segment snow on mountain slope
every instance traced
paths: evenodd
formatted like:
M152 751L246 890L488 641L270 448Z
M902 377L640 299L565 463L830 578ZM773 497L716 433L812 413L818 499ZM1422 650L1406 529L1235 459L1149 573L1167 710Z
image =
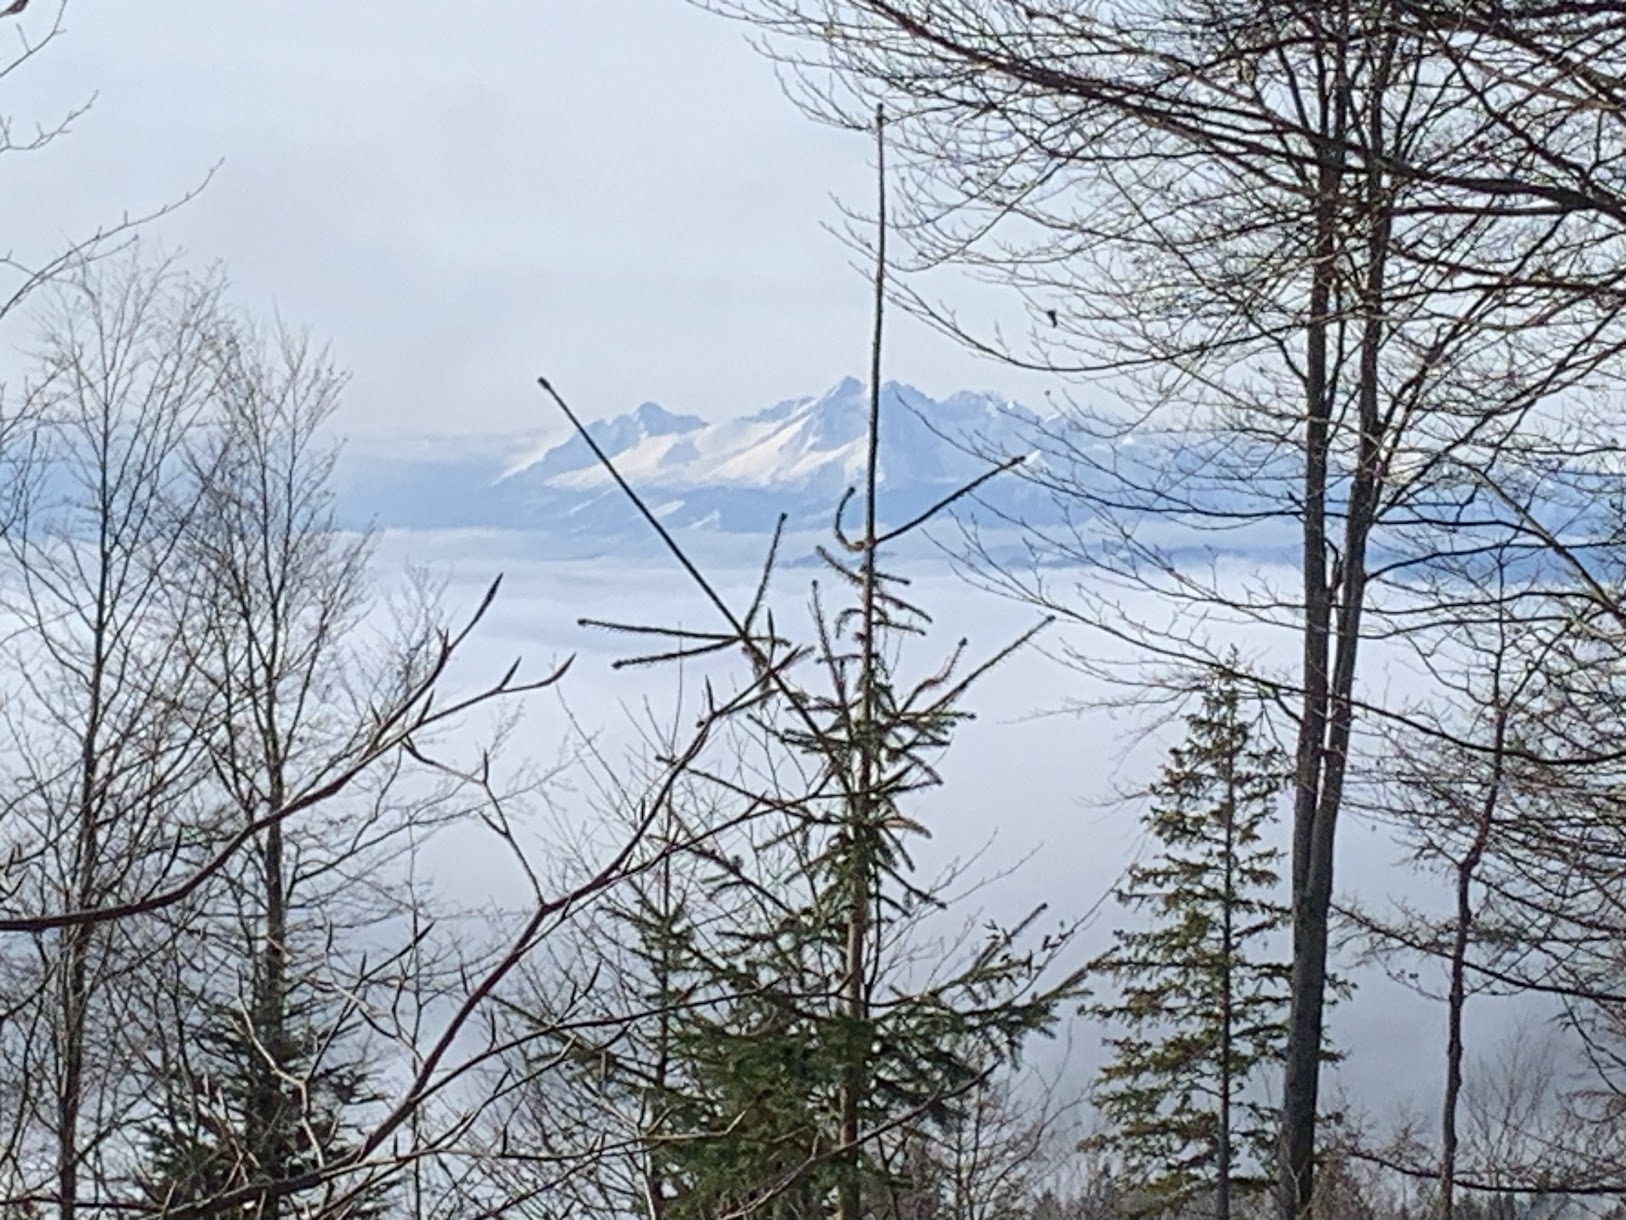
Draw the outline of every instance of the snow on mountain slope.
M588 433L612 458L647 445L668 449L683 436L706 426L704 420L692 415L675 415L653 402L645 402L634 411L611 420L598 420L588 424ZM584 439L579 434L560 444L534 451L506 468L499 477L504 480L529 471L543 478L557 477L585 469L599 469L599 463Z
M846 378L821 396L787 400L744 418L707 425L692 416L672 416L653 407L664 426L650 426L649 403L634 413L592 426L621 473L636 486L671 490L784 489L836 491L860 477L867 444L868 390L858 379ZM962 392L940 402L901 382L884 382L882 389L882 484L950 482L978 473L984 462L964 449L1011 439L1019 420L1034 420L1032 413L994 396ZM510 467L504 478L523 478L559 489L599 489L609 486L609 474L596 462L576 460L587 447L578 438Z
M860 482L867 444L868 388L848 377L820 395L788 399L742 418L712 422L646 402L631 412L588 424L589 433L667 527L725 535L760 535L783 513L792 530L827 532L845 489ZM478 450L448 444L402 450L351 449L339 466L340 502L346 519L393 528L522 530L548 551L612 553L649 539L651 534L580 435L551 445L532 443L506 462L482 445ZM1032 450L1033 413L996 395L961 391L939 401L901 382L882 384L881 479L883 520L896 523L914 516L989 468L990 459ZM1031 484L1010 476L987 487L1011 511L1036 509L1038 494Z
M988 470L994 461L1025 453L1031 478L1005 473L951 508L961 524L975 524L978 545L1030 562L1028 525L1060 539L1063 555L1076 545L1110 561L1127 522L1141 546L1292 562L1299 545L1289 509L1303 470L1292 446L1224 430L1091 441L999 396L966 391L936 400L911 386L889 381L882 386L879 509L883 529L915 519ZM760 556L763 537L783 514L795 540L782 555L794 561L828 539L844 491L861 483L869 407L865 385L849 377L820 395L788 399L745 417L711 423L649 403L587 427L664 527L712 550ZM339 512L344 523L396 530L451 530L498 533L539 557L629 556L651 552L661 542L579 436L543 447L536 438L402 437L348 449L336 470ZM1449 505L1478 491L1441 484L1429 492L1438 499L1400 546L1450 550ZM1537 506L1561 529L1597 508L1560 496ZM1330 491L1335 500L1347 485L1347 472L1333 472ZM1080 494L1052 496L1045 477ZM856 506L847 504L846 529L856 528Z

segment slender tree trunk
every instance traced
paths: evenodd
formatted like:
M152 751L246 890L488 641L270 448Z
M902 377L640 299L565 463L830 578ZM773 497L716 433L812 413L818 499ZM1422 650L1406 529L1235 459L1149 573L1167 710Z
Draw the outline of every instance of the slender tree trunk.
M864 832L857 824L848 829L854 836L854 878L849 903L845 964L844 1009L848 1025L847 1061L840 1097L840 1140L843 1151L842 1170L839 1181L837 1220L862 1220L862 1186L858 1169L861 1131L861 1106L867 1070L867 1046L861 1032L867 1023L868 1009L865 999L868 928L868 887L861 879L865 870L859 866L864 854L859 836Z
M663 932L657 969L656 994L660 1007L658 1019L657 1048L651 1081L658 1106L666 1106L663 1098L671 1071L672 1031L672 984L674 976L669 926ZM664 1167L655 1151L657 1145L646 1142L644 1157L646 1209L648 1220L664 1220L666 1211L666 1185ZM673 826L669 823L663 846L667 853L660 866L661 910L662 918L670 923L674 906L671 850L674 839ZM666 1116L657 1110L652 1116L656 1135L665 1134Z
M61 1072L57 1093L56 1138L58 1213L61 1220L76 1220L79 1173L79 1123L83 1105L85 1056L89 994L89 968L95 925L87 924L68 929L60 1007L62 1025ZM95 775L93 761L83 776L84 795L73 892L73 905L84 910L92 905L98 839L95 810L90 795Z
M1321 421L1311 418L1306 487L1306 713L1314 697L1318 715L1301 722L1299 782L1294 827L1293 954L1279 1187L1283 1220L1302 1220L1313 1212L1316 1140L1336 834L1353 728L1353 694L1367 581L1365 559L1383 485L1386 418L1383 411L1379 377L1386 330L1385 292L1392 203L1382 167L1386 133L1383 102L1396 48L1392 33L1371 68L1370 107L1365 119L1368 146L1361 201L1366 223L1365 275L1360 286L1357 409L1360 432L1345 516L1342 569L1331 582L1325 578L1327 435L1326 357L1334 268L1343 163L1340 154L1324 153L1317 221L1318 255L1314 283L1329 295L1311 303L1312 352L1320 350L1310 389L1322 391ZM1342 39L1331 39L1335 57L1332 112L1335 131L1346 132L1353 107ZM1332 627L1333 671L1326 673L1329 623ZM1315 562L1309 563L1312 538L1320 541ZM1313 606L1319 618L1315 631L1308 630ZM1316 492L1313 529L1309 504L1311 491Z
M260 1064L262 1129L249 1145L265 1160L261 1172L268 1180L277 1181L287 1177L293 1168L290 1144L292 1117L285 1112L285 1087L281 1074L290 1053L287 1044L287 890L284 860L284 836L281 821L273 821L266 831L264 843L264 894L266 914L262 960L263 977L258 1036L264 1061ZM274 761L268 796L273 808L279 808L285 796L280 764ZM279 1220L280 1196L272 1195L263 1200L259 1214L262 1220Z
M1291 871L1292 913L1292 964L1288 1041L1284 1069L1282 1129L1278 1186L1282 1220L1297 1220L1308 1215L1312 1188L1320 1021L1320 980L1309 967L1316 955L1310 873L1322 781L1328 711L1329 661L1334 586L1328 572L1326 500L1332 403L1329 382L1329 351L1341 176L1342 89L1337 89L1325 123L1328 137L1319 150L1314 256L1309 297L1305 366L1306 412L1302 574L1305 615L1301 669L1303 688L1297 744Z
M877 234L865 481L864 551L861 571L859 707L856 718L856 776L849 806L850 887L845 959L844 1006L848 1027L847 1063L840 1098L840 1139L844 1157L838 1192L837 1220L861 1220L863 1191L860 1172L861 1102L867 1091L869 1042L868 953L873 884L874 790L881 772L879 753L884 744L873 736L877 709L877 673L876 637L879 627L877 551L878 537L877 490L882 354L886 267L886 204L884 115L877 111L875 124L878 196Z
M1224 759L1226 788L1225 831L1223 877L1221 967L1220 971L1222 1012L1220 1058L1220 1092L1217 1143L1217 1163L1216 1220L1230 1220L1232 1187L1232 1154L1231 1141L1233 1081L1232 1076L1234 1025L1233 966L1236 952L1235 929L1235 883L1237 798L1234 754L1228 752Z
M1474 838L1456 869L1455 912L1448 990L1446 1072L1442 1109L1439 1220L1454 1220L1458 1145L1457 1115L1463 1079L1463 1020L1466 998L1466 958L1473 920L1472 882L1487 847L1501 788L1504 759L1507 712L1497 691L1498 708L1493 740L1492 769L1485 797L1480 807Z
M101 850L100 754L103 723L109 625L111 546L107 528L111 513L105 482L100 490L102 498L94 624L89 662L86 720L80 743L74 866L69 906L87 910L96 904L97 860ZM98 925L87 923L66 929L64 972L60 1005L62 1023L61 1074L57 1091L56 1138L58 1210L60 1220L76 1219L80 1162L79 1127L84 1095L84 1067L88 1020L90 959Z
M1471 886L1472 868L1465 862L1457 869L1456 916L1450 965L1447 1019L1446 1077L1442 1105L1439 1213L1441 1220L1453 1220L1455 1205L1455 1182L1458 1145L1457 1114L1462 1082L1462 1060L1463 1054L1462 1021L1466 995L1464 966L1468 937L1468 921L1471 917Z

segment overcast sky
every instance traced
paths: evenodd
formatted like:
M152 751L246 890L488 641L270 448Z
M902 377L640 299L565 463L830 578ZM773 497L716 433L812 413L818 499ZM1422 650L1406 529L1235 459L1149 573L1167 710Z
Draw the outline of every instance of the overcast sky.
M754 409L786 396L815 392L865 363L867 290L845 247L822 227L841 220L835 198L864 203L872 194L866 137L815 126L782 95L771 65L746 42L747 31L677 0L491 0L477 5L415 0L309 0L202 4L194 0L70 0L64 37L6 86L0 108L26 124L96 94L95 105L69 136L35 158L7 158L0 221L12 249L35 253L128 210L146 209L180 195L223 162L202 196L150 230L151 239L227 265L241 303L315 328L356 376L342 426L354 433L529 429L539 422L533 375L548 373L592 416L626 410L646 398L715 418ZM899 316L889 349L888 373L938 392L973 386L1032 396L1034 387ZM0 29L8 39L49 26L54 0L39 0Z

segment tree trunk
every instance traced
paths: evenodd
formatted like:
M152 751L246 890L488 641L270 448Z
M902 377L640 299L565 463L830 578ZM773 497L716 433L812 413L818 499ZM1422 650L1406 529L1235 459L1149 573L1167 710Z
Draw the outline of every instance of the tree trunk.
M1474 838L1457 868L1455 921L1449 970L1446 1076L1442 1107L1439 1220L1454 1220L1458 1142L1457 1115L1463 1078L1462 1065L1464 1050L1462 1026L1466 997L1466 957L1473 919L1472 882L1486 850L1500 792L1504 762L1507 712L1497 691L1498 707L1494 734L1491 777L1479 813Z
M103 513L98 542L98 559L85 727L80 741L79 780L75 835L75 864L69 907L87 911L96 905L97 859L101 849L100 755L104 708L109 622L111 545L108 537L107 486L102 486ZM76 1220L79 1168L78 1138L84 1088L84 1059L87 1033L90 956L98 925L86 923L65 930L65 972L61 997L62 1038L60 1076L57 1095L56 1138L58 1213L61 1220Z
M1328 385L1329 318L1332 302L1338 197L1341 174L1331 142L1323 146L1318 188L1315 255L1306 336L1306 414L1302 581L1305 615L1301 663L1302 699L1297 743L1291 872L1293 966L1290 987L1289 1039L1284 1068L1282 1132L1278 1184L1282 1220L1298 1220L1308 1214L1312 1181L1320 1024L1320 981L1306 970L1313 955L1313 920L1309 886L1311 857L1321 788L1328 707L1329 656L1333 596L1327 568L1326 506L1331 400Z
M1234 1027L1233 967L1236 950L1235 935L1235 884L1237 799L1234 754L1226 753L1226 797L1222 919L1220 1089L1217 1146L1216 1220L1230 1220L1232 1167L1231 1128L1233 1080L1232 1075Z
M260 1132L250 1132L250 1146L262 1160L261 1175L273 1183L287 1178L293 1169L290 1144L291 1116L286 1113L283 1073L289 1050L287 1043L287 888L285 875L283 826L280 820L272 822L265 832L263 877L266 916L262 954L262 994L259 1005L258 1036L263 1061L257 1065L260 1082ZM268 796L273 808L279 808L285 796L280 760L273 760ZM273 1194L262 1200L258 1214L262 1220L279 1220L280 1196ZM275 694L267 700L267 712L274 714Z
M1303 1220L1313 1212L1316 1140L1336 834L1353 728L1353 693L1367 583L1366 554L1383 484L1384 441L1388 423L1381 406L1379 375L1386 331L1384 299L1392 206L1382 165L1385 136L1383 101L1396 47L1392 33L1372 71L1366 135L1368 144L1361 202L1365 218L1365 274L1360 286L1357 408L1360 432L1348 496L1340 570L1328 581L1325 567L1329 400L1326 362L1331 321L1344 154L1324 144L1318 188L1316 265L1313 274L1307 374L1310 414L1306 436L1304 717L1301 722L1293 849L1293 954L1279 1186L1282 1220ZM1341 40L1329 39L1336 58L1330 120L1337 150L1345 146L1353 106ZM1329 642L1334 653L1331 673L1326 669Z
M877 164L877 234L864 496L864 551L861 568L859 707L855 718L856 750L854 785L848 804L850 890L845 955L844 1007L848 1025L848 1058L840 1096L840 1141L844 1160L838 1191L837 1220L862 1220L862 1185L859 1172L861 1101L867 1091L869 1002L867 979L870 904L874 901L872 847L875 808L874 791L880 776L882 743L874 735L878 709L877 633L880 629L877 557L878 539L877 485L879 472L880 406L887 247L885 116L878 110L875 117Z

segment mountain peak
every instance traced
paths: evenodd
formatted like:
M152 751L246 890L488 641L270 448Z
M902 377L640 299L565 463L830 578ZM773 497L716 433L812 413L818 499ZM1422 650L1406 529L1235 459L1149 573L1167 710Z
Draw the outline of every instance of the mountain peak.
M839 380L821 395L817 401L824 402L859 400L867 404L869 397L869 382L851 374ZM893 379L883 379L881 383L882 401L913 395L930 400L912 385ZM981 395L973 391L959 391L955 396L967 395L980 398L993 399L992 395Z
M497 476L491 465L450 463L455 472L437 475L468 503L428 505L419 473L398 473L379 485L406 506L403 519L419 525L491 523L539 529L549 538L620 538L630 529L641 529L594 450L608 455L617 473L641 493L666 526L751 535L785 514L794 530L824 530L844 492L862 480L868 444L869 386L858 377L844 377L820 394L790 398L754 414L712 422L644 401L627 412L586 424L586 432L520 456ZM896 380L882 383L879 480L886 521L915 517L987 472L991 459L1034 450L1036 417L1002 396L962 390L939 399ZM979 490L977 501L994 494L1007 517L1024 517L1044 508L1020 479L1000 479L998 489Z
M849 375L844 377L822 395L819 401L827 401L850 398L863 394L867 387L865 382L854 376Z
M705 426L705 421L698 416L674 414L653 401L646 401L638 406L631 416L646 435L655 436L686 432Z
M758 413L710 424L694 416L677 416L654 403L644 403L628 414L588 424L590 434L614 460L617 470L637 487L679 497L743 492L804 495L820 502L836 498L861 475L867 449L870 387L858 377L847 375L818 396L787 399ZM1006 399L964 391L939 401L902 382L882 382L882 484L945 489L982 473L989 448L1014 451L1031 448L1012 435L1016 426ZM510 470L511 475L524 471L529 486L579 494L608 487L608 476L577 437Z
M678 415L651 401L645 401L631 412L608 419L595 420L587 425L587 432L601 449L612 457L616 457L654 438L678 436L708 427L705 420L695 415ZM575 434L563 442L528 454L511 463L498 477L499 482L528 472L548 478L585 470L598 470L598 460L582 436Z

